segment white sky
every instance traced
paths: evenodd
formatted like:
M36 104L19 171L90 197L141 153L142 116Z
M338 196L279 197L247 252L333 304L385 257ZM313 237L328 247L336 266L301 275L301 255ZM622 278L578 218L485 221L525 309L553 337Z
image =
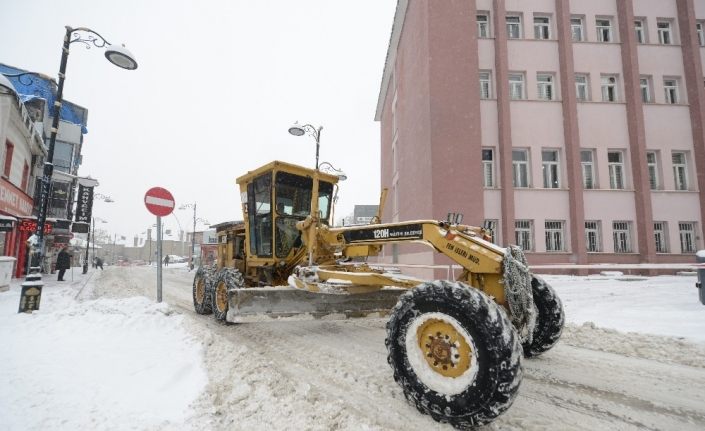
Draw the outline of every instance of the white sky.
M156 222L143 205L144 192L155 185L171 190L178 205L197 202L199 216L213 223L242 218L235 177L275 159L313 167L316 157L313 137L293 137L286 132L293 121L322 125L320 158L345 171L349 179L342 184L335 219L351 212L355 204L377 204L379 196L380 125L373 120L396 3L396 0L246 0L193 1L177 0L103 2L71 0L0 0L0 62L57 77L65 25L92 28L114 44L123 43L135 56L140 67L135 71L120 70L105 60L102 49L71 45L64 97L88 109L88 134L84 136L83 163L78 174L99 179L101 186L95 191L111 196L116 203L95 202L94 215L109 220L101 227L130 239ZM184 230L192 230L192 210L175 211ZM167 228L178 229L174 216L163 219Z

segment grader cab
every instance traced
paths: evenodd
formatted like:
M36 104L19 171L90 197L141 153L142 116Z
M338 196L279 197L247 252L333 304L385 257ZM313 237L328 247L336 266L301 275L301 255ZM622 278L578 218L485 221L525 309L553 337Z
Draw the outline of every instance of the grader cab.
M536 356L550 349L560 339L564 318L561 302L550 286L529 272L523 253L516 247L502 248L490 242L484 229L450 221L422 220L380 224L384 198L371 224L363 226L333 227L331 222L338 178L315 169L274 161L238 178L244 221L217 224L218 258L215 265L198 268L193 285L194 308L198 314L213 314L219 320L237 323L297 317L356 317L389 314L386 345L395 380L401 385L408 400L435 419L462 428L488 423L512 405L520 383L522 356ZM427 281L407 276L384 265L372 263L367 259L379 255L384 244L423 243L453 260L462 270L455 280Z

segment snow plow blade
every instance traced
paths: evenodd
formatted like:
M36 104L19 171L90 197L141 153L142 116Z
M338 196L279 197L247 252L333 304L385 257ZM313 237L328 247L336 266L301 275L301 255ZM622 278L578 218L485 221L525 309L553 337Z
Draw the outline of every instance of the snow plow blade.
M229 294L229 308L226 320L233 323L254 322L260 322L273 319L280 320L335 319L344 319L350 317L363 317L376 313L380 316L386 315L396 304L400 295L408 289L388 287L365 293L326 293L314 292L288 287L267 287L263 288L250 288L231 290Z

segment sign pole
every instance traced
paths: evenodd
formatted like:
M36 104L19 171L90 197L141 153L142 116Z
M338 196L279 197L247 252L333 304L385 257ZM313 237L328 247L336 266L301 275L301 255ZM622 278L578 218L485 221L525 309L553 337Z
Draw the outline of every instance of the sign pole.
M162 238L161 217L157 215L157 302L162 302Z

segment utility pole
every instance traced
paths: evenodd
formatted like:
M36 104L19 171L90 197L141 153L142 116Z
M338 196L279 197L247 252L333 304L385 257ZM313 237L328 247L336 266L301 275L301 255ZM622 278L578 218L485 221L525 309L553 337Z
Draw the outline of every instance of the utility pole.
M193 231L192 236L191 255L189 261L189 270L193 269L195 265L194 259L195 247L195 240L196 218L196 203L194 203L193 208Z

